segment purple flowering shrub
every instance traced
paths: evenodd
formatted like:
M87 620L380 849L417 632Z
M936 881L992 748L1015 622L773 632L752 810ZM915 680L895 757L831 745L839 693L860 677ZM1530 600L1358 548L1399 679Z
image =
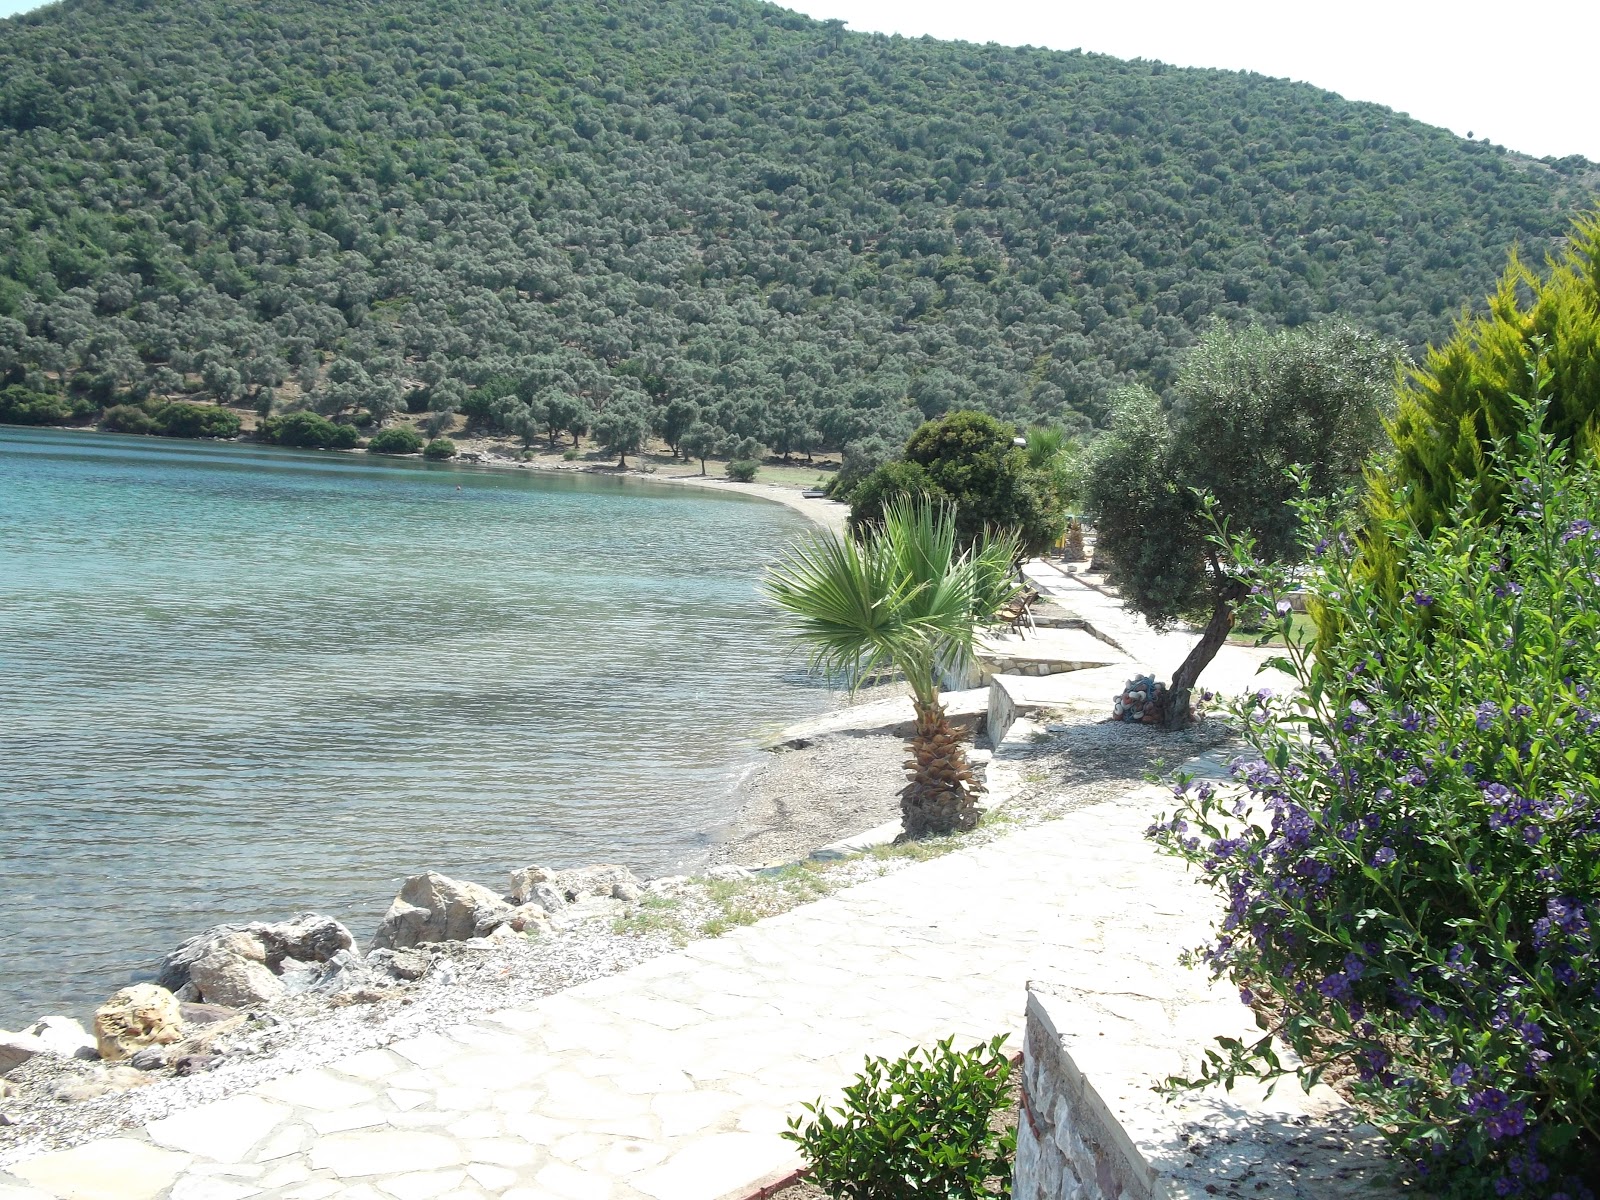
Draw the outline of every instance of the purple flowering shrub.
M1453 1197L1521 1196L1576 1200L1600 1190L1600 582L1600 480L1591 468L1561 468L1551 446L1531 435L1508 470L1515 504L1496 524L1464 513L1429 539L1401 527L1384 530L1405 548L1406 591L1392 601L1351 567L1355 543L1327 504L1302 503L1312 575L1295 580L1326 604L1344 632L1320 652L1290 639L1285 576L1257 567L1254 601L1289 648L1277 664L1299 677L1299 695L1279 698L1261 692L1235 707L1253 751L1234 768L1237 787L1180 782L1176 812L1150 831L1158 843L1197 867L1228 903L1214 942L1196 953L1255 1006L1268 1033L1256 1044L1221 1039L1193 1085L1298 1074L1308 1086L1332 1068L1392 1143L1408 1174L1428 1192ZM1301 1060L1286 1066L1273 1051L1275 1037ZM1229 551L1244 560L1249 544L1234 541Z

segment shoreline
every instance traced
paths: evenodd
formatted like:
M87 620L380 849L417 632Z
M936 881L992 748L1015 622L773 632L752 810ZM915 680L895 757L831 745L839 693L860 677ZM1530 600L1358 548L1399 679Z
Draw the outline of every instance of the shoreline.
M493 450L493 438L459 438L457 456L443 460L424 460L421 455L382 455L362 448L336 449L278 446L249 435L230 438L173 438L150 434L125 434L101 429L93 425L19 425L0 422L0 428L150 439L157 443L254 446L305 453L371 457L386 461L413 462L432 461L432 465L557 473L578 473L729 491L782 505L802 515L820 528L843 532L849 507L833 500L803 496L804 488L781 484L753 482L746 483L688 470L683 473L663 474L659 469L625 468L590 462L549 461L544 458L525 460L508 457Z
M723 798L725 817L704 830L702 848L684 859L683 865L657 867L658 871L702 870L711 865L747 861L748 857L730 846L748 823L755 790L794 792L786 781L793 770L804 764L804 756L784 757L763 748L768 730L753 726L728 747L742 759L748 756L748 765ZM499 471L518 470L570 471L637 479L643 482L667 482L705 489L723 489L786 507L804 517L815 528L842 528L846 507L826 500L803 497L799 488L767 483L741 483L695 473L675 474L586 463L521 462L493 453L492 448L473 448L461 460L452 460L458 467ZM816 823L799 820L780 831L792 842L784 848L805 851L874 824L881 819L876 808L869 812L838 811L813 839L808 831L818 829ZM110 977L87 996L61 1010L64 1015L77 1015L85 1021L118 984ZM854 698L831 687L821 699L820 713L836 712L849 706ZM25 1010L8 1013L3 1026L25 1028L47 1014ZM17 426L21 429L97 434L107 433L91 426ZM190 936L220 919L198 911ZM253 919L272 921L286 918L288 911L254 912ZM226 444L244 446L271 445L248 439L226 439ZM128 975L123 982L148 976L148 970ZM157 439L157 446L173 440L183 444L191 439ZM885 782L899 787L897 770ZM769 627L780 619L775 609L769 616ZM349 917L335 908L331 914L343 921ZM799 817L810 815L808 806L797 813ZM214 444L212 439L200 439L200 445ZM334 455L366 451L331 451ZM358 929L363 938L370 930Z

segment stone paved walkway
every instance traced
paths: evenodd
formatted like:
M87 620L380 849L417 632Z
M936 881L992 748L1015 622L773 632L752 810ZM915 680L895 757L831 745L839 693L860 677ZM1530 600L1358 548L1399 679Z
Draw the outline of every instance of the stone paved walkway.
M708 1200L741 1195L797 1165L780 1132L799 1104L850 1082L868 1053L894 1055L952 1034L963 1046L1021 1026L1028 979L1071 979L1083 1001L1109 1021L1183 1028L1198 1048L1213 1034L1245 1029L1238 1000L1174 964L1179 951L1200 941L1212 904L1175 862L1157 857L1141 836L1164 793L1146 790L908 869L612 976L448 1031L393 1043L95 1143L25 1161L0 1178L0 1200L247 1200L251 1198L382 1200Z

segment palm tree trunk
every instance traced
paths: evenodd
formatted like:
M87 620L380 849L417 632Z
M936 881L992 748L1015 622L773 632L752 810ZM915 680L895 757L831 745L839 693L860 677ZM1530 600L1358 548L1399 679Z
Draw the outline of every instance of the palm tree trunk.
M971 830L976 827L983 811L974 802L984 789L974 776L966 757L961 735L949 722L941 704L914 699L916 730L909 742L911 755L904 763L909 782L901 792L904 840Z

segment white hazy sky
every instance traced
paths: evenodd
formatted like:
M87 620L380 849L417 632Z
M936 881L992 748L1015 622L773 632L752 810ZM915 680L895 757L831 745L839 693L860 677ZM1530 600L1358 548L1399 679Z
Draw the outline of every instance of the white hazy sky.
M1600 3L1595 0L1537 0L1528 7L1503 0L1340 0L1312 4L1299 0L792 0L785 5L819 18L842 18L852 30L1096 51L1126 58L1158 59L1176 65L1242 69L1309 82L1353 99L1376 102L1465 136L1468 132L1534 156L1579 154L1600 162L1600 104L1591 72L1594 47L1600 43ZM0 0L0 17L36 7L34 0Z
M1515 0L1323 0L1006 0L791 0L789 6L817 18L842 18L852 30L1101 52L1123 58L1157 59L1174 65L1242 69L1309 82L1352 99L1379 103L1464 136L1469 133L1534 156L1579 154L1600 162L1600 98L1596 94L1591 52L1600 39L1600 3L1595 0L1536 0L1526 8Z

